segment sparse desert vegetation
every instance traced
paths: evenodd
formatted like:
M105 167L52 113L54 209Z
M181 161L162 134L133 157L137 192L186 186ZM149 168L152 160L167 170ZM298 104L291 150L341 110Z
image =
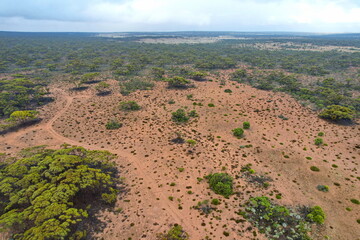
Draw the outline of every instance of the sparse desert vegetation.
M0 238L11 239L174 239L331 239L347 240L359 238L359 160L360 156L358 116L359 110L360 42L356 37L311 36L243 35L236 33L226 38L212 33L175 33L175 37L164 34L143 36L132 33L119 37L91 34L28 35L0 32L0 119L0 229Z

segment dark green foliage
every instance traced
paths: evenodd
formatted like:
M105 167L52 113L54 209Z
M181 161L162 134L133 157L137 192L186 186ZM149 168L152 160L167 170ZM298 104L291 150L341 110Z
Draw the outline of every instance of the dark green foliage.
M248 204L247 202L245 217L270 239L295 239L308 240L312 239L307 235L310 229L309 225L304 218L287 208L286 207L277 205L271 202L268 197L263 196L261 197L250 198Z
M139 105L134 101L128 101L124 102L121 102L120 105L120 109L124 111L136 111L141 109L140 105Z
M157 237L158 240L187 240L189 239L189 235L184 231L181 225L176 224L167 232L169 233L163 234L159 234Z
M329 187L326 185L318 185L317 188L318 190L324 192L328 192L329 191Z
M249 129L250 127L250 123L248 122L243 122L243 129Z
M351 199L350 201L355 204L358 205L360 204L360 201L356 199Z
M190 118L187 114L184 109L179 109L174 112L172 112L172 120L175 122L179 123L183 123L187 122Z
M216 106L212 103L210 103L209 102L208 107L214 107Z
M323 224L325 220L325 214L321 207L319 206L315 206L312 208L310 208L310 212L307 216L307 219L311 222L313 222L319 224Z
M188 114L189 117L198 117L199 116L197 112L195 111L197 110L191 110Z
M226 173L213 173L215 174L211 174L205 177L208 181L210 187L215 193L223 196L227 198L231 195L233 194L233 178L229 175Z
M227 93L232 93L232 90L230 89L225 89L224 92Z
M79 228L79 224L92 213L92 209L87 207L91 204L96 204L102 208L109 204L114 204L118 190L116 190L117 170L114 164L110 161L115 156L105 151L89 151L80 147L72 147L67 149L53 150L38 148L25 150L27 157L18 160L0 169L0 223L1 227L10 231L14 239L70 239L86 233Z
M167 80L169 89L170 88L186 88L190 87L190 81L182 77L176 76L175 77L168 79Z
M184 109L179 109L174 112L172 112L172 120L175 122L179 123L183 123L188 122L190 118L198 117L199 116L196 111L197 110L193 110L187 113L186 112Z
M319 146L323 144L323 139L321 138L316 138L314 141L315 145Z
M114 119L109 121L108 121L105 126L107 128L105 129L112 130L121 128L123 124L118 122L116 119Z
M313 171L318 172L321 170L319 168L315 166L312 166L309 168Z
M320 117L322 118L329 119L334 121L347 120L353 120L355 115L355 111L347 107L336 105L330 105L319 114Z
M216 205L220 205L220 203L221 203L219 199L212 199L211 202L211 204Z
M245 131L241 128L236 128L232 130L234 136L238 137L236 138L241 138L243 136L244 132Z

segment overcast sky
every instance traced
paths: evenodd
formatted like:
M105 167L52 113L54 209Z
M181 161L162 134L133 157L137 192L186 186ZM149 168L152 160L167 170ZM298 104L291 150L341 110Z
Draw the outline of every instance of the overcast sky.
M0 0L0 31L40 31L61 32L66 31L75 32L111 32L134 31L261 31L331 32L360 32L360 0Z

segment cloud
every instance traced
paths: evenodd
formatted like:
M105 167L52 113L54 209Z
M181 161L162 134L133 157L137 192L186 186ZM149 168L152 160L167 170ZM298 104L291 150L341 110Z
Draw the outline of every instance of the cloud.
M356 0L75 0L1 0L0 5L0 17L9 24L5 26L4 22L0 23L0 31L11 28L18 29L21 21L30 28L32 23L34 31L38 29L45 29L53 23L56 28L83 31L109 31L132 31L205 30L217 30L256 31L264 30L303 31L348 31L359 31L360 21L360 2Z

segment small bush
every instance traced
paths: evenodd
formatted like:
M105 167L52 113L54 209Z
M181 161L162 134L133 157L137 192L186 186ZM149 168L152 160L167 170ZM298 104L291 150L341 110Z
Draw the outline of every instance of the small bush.
M195 111L197 110L191 110L188 114L189 117L198 117L199 116L197 112Z
M318 135L320 137L324 136L325 135L324 132L319 132Z
M243 136L244 132L245 131L241 128L236 128L232 130L234 136L238 137L236 138L241 138Z
M126 82L122 82L120 83L121 91L120 89L121 94L126 95L131 94L129 93L134 92L137 90L151 90L154 86L154 84L152 82L146 81L139 79L133 79Z
M310 169L311 170L317 172L321 171L320 170L319 168L315 166L311 166Z
M176 224L165 234L159 234L157 237L158 240L187 240L189 239L189 235L183 229L181 225Z
M227 93L232 93L232 90L230 89L225 89L224 92Z
M120 105L120 109L124 111L136 111L141 109L141 107L134 101L127 101L125 102L121 102Z
M211 202L211 204L216 205L220 205L220 203L221 203L219 199L212 199Z
M189 116L186 113L184 109L179 109L174 112L172 112L172 120L175 122L180 123L184 123L188 121L189 120Z
M350 201L355 204L359 205L360 203L360 201L356 199L351 199Z
M110 121L106 123L105 127L107 128L105 129L111 130L118 129L122 127L122 123L120 123L116 120L110 120Z
M196 140L191 139L187 139L189 140L186 140L186 144L187 143L191 146L195 146L197 144Z
M321 138L316 138L314 141L315 145L319 146L323 144L323 139Z
M208 181L211 189L217 194L221 195L227 198L231 195L233 194L233 178L229 175L226 173L213 173L215 174L211 174L205 177Z
M214 107L216 106L212 103L210 103L209 102L208 107Z
M250 123L248 122L243 122L243 129L249 129L250 127Z
M326 185L318 185L317 188L318 190L324 192L328 192L329 191L329 187Z
M314 207L310 209L310 213L307 215L307 219L311 221L312 222L319 224L323 224L325 220L325 214L321 207L319 206L314 206Z

